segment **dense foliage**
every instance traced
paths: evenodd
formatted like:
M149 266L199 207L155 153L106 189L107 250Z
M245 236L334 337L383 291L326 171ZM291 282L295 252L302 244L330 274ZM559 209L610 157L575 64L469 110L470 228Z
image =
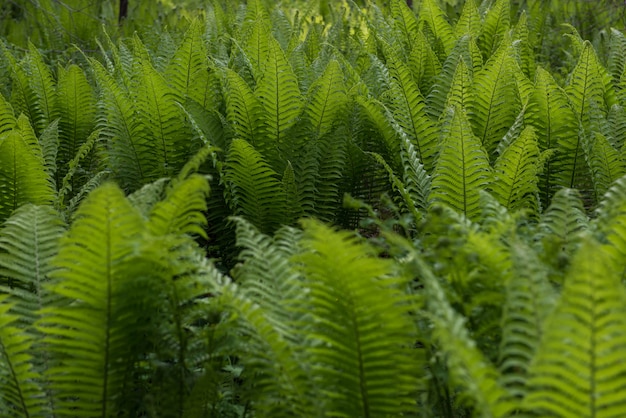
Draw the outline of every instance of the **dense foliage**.
M511 417L620 417L626 409L626 291L626 40L623 15L610 1L585 21L585 1L416 1L412 10L404 0L365 3L321 1L286 7L259 0L244 3L215 1L203 3L136 2L119 26L112 2L93 2L79 13L72 2L41 1L0 7L0 21L11 23L0 45L0 366L0 415L10 417Z

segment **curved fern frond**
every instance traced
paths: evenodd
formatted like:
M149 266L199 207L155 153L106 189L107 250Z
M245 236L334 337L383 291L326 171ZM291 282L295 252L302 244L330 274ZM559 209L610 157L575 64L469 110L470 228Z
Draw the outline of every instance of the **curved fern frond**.
M21 417L42 416L50 414L45 405L42 388L38 381L39 376L33 366L34 358L31 352L33 341L30 335L22 329L16 323L20 317L8 313L12 306L6 300L6 295L0 298L0 397L0 414L9 417Z
M394 27L397 33L401 34L401 43L406 51L411 51L415 44L415 37L419 34L418 25L418 21L414 12L408 7L406 2L401 0L392 0L389 6L390 14L391 18L393 19Z
M410 51L407 64L410 68L412 74L420 89L424 95L431 90L435 76L439 74L442 70L440 62L423 32L420 29L415 36L415 40L412 51Z
M226 80L224 84L226 103L226 119L231 125L236 136L247 141L252 144L256 144L258 133L258 129L261 122L261 107L259 102L250 88L241 76L232 70L226 69Z
M29 80L28 78L29 88L35 96L33 105L37 116L41 116L30 121L38 134L49 124L56 119L58 114L56 85L51 70L45 62L42 55L32 43L29 43L28 66Z
M588 144L585 150L587 153L587 159L593 179L593 183L597 202L606 193L614 181L626 174L626 164L619 153L609 142L605 136L598 132L596 132L590 144Z
M543 204L547 205L554 194L559 187L573 187L572 178L577 178L577 173L580 169L581 161L578 148L578 124L576 115L568 103L567 95L557 84L551 75L544 68L538 67L536 73L535 87L530 97L525 114L525 121L534 127L538 138L540 151L554 149L554 156L546 162L540 181L540 191Z
M450 88L447 94L445 105L446 108L458 108L466 110L470 102L471 104L473 92L471 86L472 88L472 78L464 60L460 59L451 82Z
M473 38L477 38L481 32L482 24L482 18L474 0L467 0L464 4L461 14L454 28L457 38L467 35L469 35Z
M263 232L271 232L280 225L284 208L284 191L278 175L267 163L258 151L245 141L241 139L236 139L232 141L224 167L224 180L227 185L227 201L233 210L235 214L243 216Z
M309 100L306 107L305 112L312 126L315 133L315 137L319 138L328 133L337 119L342 115L348 103L348 96L345 88L344 75L338 60L331 60L328 64L321 77L319 77L309 89Z
M472 99L468 105L468 112L475 134L481 141L491 159L499 142L514 122L521 108L521 104L515 80L515 71L519 70L515 62L512 47L509 41L505 41L487 62L482 70L477 73L474 78Z
M55 391L56 413L86 416L105 416L122 411L123 400L129 396L123 389L132 367L145 354L151 339L149 335L150 323L149 318L156 315L160 281L157 275L165 266L155 254L157 246L148 254L143 251L140 238L144 223L140 216L125 198L121 190L109 182L91 193L78 210L72 227L61 241L58 254L51 262L54 272L49 291L68 302L44 308L38 327L45 334L44 342L53 354L54 365L48 369L46 375Z
M530 369L529 392L524 401L524 409L544 416L561 417L596 416L617 417L626 409L626 399L621 395L626 384L626 364L621 360L626 352L626 297L620 275L616 273L611 255L605 251L604 247L588 237L581 248L564 283L561 297L554 311L546 320L544 334Z
M59 68L58 83L57 89L58 93L59 123L59 145L57 155L57 163L58 169L56 175L58 185L68 171L67 166L74 157L81 146L87 139L94 129L96 121L96 100L94 92L83 71L77 65L71 65L67 69Z
M477 137L475 137L462 109L450 109L449 121L442 138L440 154L434 171L430 199L432 204L437 202L446 204L471 219L480 214L480 191L486 188L492 182L492 173L488 158Z
M14 128L16 124L16 120L13 109L10 103L6 100L2 94L0 94L0 134L1 134Z
M527 127L504 151L496 161L494 167L495 177L492 188L494 195L502 205L511 210L530 209L535 215L538 211L538 204L537 200L538 194L538 174L541 170L540 156L536 136L532 127Z
M497 0L487 12L484 21L480 35L478 39L478 43L485 57L489 57L496 52L510 28L511 19L510 0Z
M148 138L148 132L143 120L139 117L133 101L128 92L112 78L98 61L90 61L102 93L98 123L101 133L107 140L107 148L108 166L111 170L113 176L123 189L134 191L156 177L154 173L158 171L157 164L156 148L151 144Z
M418 18L420 27L425 34L428 33L432 34L433 39L431 39L432 44L438 46L438 55L440 59L449 55L455 45L456 39L453 29L437 2L433 0L426 0L421 3Z
M197 235L202 237L207 238L206 233L203 228L206 224L206 219L202 213L207 209L206 198L209 192L209 185L206 178L198 174L193 174L184 180L175 183L172 187L167 190L165 199L155 204L150 215L150 223L151 229L156 235L179 234Z
M482 416L499 417L507 417L515 408L515 403L510 400L510 395L499 382L499 373L476 346L466 327L464 318L454 310L447 298L444 290L438 280L423 260L419 259L417 254L412 254L412 263L417 274L424 286L426 305L433 327L433 335L440 348L445 354L449 372L452 378L452 383L460 386L464 395L463 400L471 406L475 406L476 411L481 411Z
M538 258L535 252L530 248L521 243L514 243L511 247L512 268L509 272L509 276L506 285L506 301L504 305L501 324L502 332L499 354L499 369L502 375L500 382L515 398L522 399L527 393L528 372L530 365L545 331L545 319L550 312L555 302L555 293L548 279L547 268Z
M391 111L395 120L406 136L413 144L420 160L428 173L432 171L438 143L438 130L434 123L427 115L425 102L417 84L413 79L408 68L401 60L397 52L388 46L387 61L392 79L390 90Z
M614 182L612 186L607 190L596 210L597 218L593 223L594 231L600 234L599 240L605 241L610 243L612 247L606 247L607 251L614 253L618 268L621 268L622 274L622 278L626 277L626 261L619 260L626 260L626 223L625 219L626 213L626 176L624 176Z
M0 136L0 220L7 219L15 209L26 203L41 204L47 204L51 203L54 192L48 179L40 149L36 152L32 143L27 143L27 138L18 131L14 130Z
M327 416L385 416L399 414L413 403L412 392L416 389L417 379L415 372L418 365L410 347L410 343L416 331L409 314L411 308L402 289L405 278L396 276L386 260L376 257L371 248L345 232L336 232L316 221L305 221L302 243L302 253L295 258L310 287L309 299L313 326L305 331L311 349L307 352L309 364L315 364L315 384L323 395L318 406ZM370 325L385 323L384 328Z
M524 9L514 29L513 37L514 41L514 45L516 49L519 66L526 77L530 79L534 79L536 67L535 59L535 55L531 41L531 36L529 26L528 17L526 12Z

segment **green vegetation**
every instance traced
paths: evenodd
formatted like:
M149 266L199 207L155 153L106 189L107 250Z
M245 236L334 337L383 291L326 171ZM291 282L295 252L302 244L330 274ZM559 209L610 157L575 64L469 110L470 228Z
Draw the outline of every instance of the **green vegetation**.
M296 2L277 6L269 1L130 2L128 16L119 23L115 1L30 1L0 5L0 276L0 417L620 417L626 409L626 116L626 42L623 4L577 1L416 1L412 10L401 0L370 2Z

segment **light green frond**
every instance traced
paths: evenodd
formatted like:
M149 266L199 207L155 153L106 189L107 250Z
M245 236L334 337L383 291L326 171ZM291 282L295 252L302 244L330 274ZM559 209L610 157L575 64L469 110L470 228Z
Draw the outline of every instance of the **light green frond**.
M548 280L547 273L547 268L538 258L534 250L521 243L517 242L510 247L510 256L512 260L512 267L508 274L506 285L506 301L504 305L501 323L502 335L500 346L498 363L501 376L500 382L514 396L521 399L527 394L528 369L545 331L545 319L552 309L555 299L555 292Z
M29 417L50 415L50 411L46 410L44 402L43 391L39 380L39 376L33 366L34 358L31 352L33 341L30 335L17 324L19 317L8 312L12 307L3 296L0 300L0 413L7 417Z
M91 153L100 135L100 131L94 131L80 146L73 158L66 163L66 173L59 186L57 197L57 203L60 209L64 207L67 195L72 195L76 184L74 177L79 169L81 161L85 159L89 153Z
M167 190L164 199L154 205L150 215L150 228L157 235L163 235L170 234L179 235L183 234L200 236L206 238L206 233L203 228L206 224L206 219L202 212L207 210L206 199L209 192L209 185L207 180L204 176L197 174L192 174L184 180L176 182Z
M454 30L457 38L459 38L465 35L469 35L474 38L477 38L481 32L482 24L482 19L477 6L475 0L467 0L464 4L460 17L455 26Z
M92 88L83 71L77 65L71 65L67 69L59 68L57 92L58 92L59 124L59 146L57 156L58 162L57 183L67 174L67 166L74 157L81 146L93 131L96 121L96 98Z
M567 95L557 84L550 73L539 66L536 72L535 86L533 92L530 96L525 115L525 122L533 126L538 138L540 151L552 149L556 150L554 156L546 162L540 181L540 191L543 204L547 206L558 187L573 187L572 179L576 177L582 163L582 158L578 137L578 126L577 117L568 103Z
M415 43L415 39L419 32L418 27L418 21L415 14L407 5L406 1L398 0L392 0L389 6L390 8L390 12L396 32L401 35L401 43L406 51L411 51L414 47Z
M493 193L502 205L513 211L524 209L529 209L533 214L538 212L538 204L537 200L538 194L538 174L541 169L539 150L535 133L533 127L528 127L521 132L520 136L509 145L495 162L494 171L495 177L492 188Z
M137 189L154 178L158 163L156 154L157 148L150 143L147 128L137 113L137 109L127 90L116 82L99 62L91 61L97 81L102 93L98 118L98 126L101 130L101 134L107 141L107 162L113 176L123 189L133 191Z
M201 88L207 84L209 80L207 53L203 38L204 24L200 19L196 18L191 23L185 34L184 38L178 48L165 70L165 77L177 98L180 103L184 103L188 99L193 100L202 105L205 105L205 89Z
M399 142L398 133L393 126L387 115L388 111L382 103L372 98L368 98L362 95L357 95L355 100L368 126L369 124L375 133L372 136L376 135L381 140L378 149L391 165L395 167L399 167Z
M474 406L479 417L507 417L515 408L515 403L509 400L510 396L499 381L499 373L476 346L476 342L471 337L465 325L465 318L455 311L448 300L444 290L438 280L424 261L420 259L414 253L412 262L418 276L423 284L428 315L433 325L433 335L438 345L439 349L443 351L453 383L461 388L464 402Z
M0 94L0 134L1 134L14 128L16 124L16 120L13 109L10 103L6 100L2 94Z
M442 70L440 62L423 32L420 29L415 36L415 41L412 49L409 54L407 65L409 65L412 74L420 89L424 95L431 89L435 76L439 74Z
M246 140L252 144L256 144L257 137L259 134L258 129L261 122L261 107L259 102L252 90L241 76L232 70L226 69L224 86L225 90L226 106L226 118L232 127L236 137Z
M37 118L31 121L38 134L50 123L58 117L57 99L58 100L54 78L50 69L44 61L43 57L36 47L31 43L29 43L28 68L28 80L29 86L35 97L33 105L36 111Z
M585 212L579 192L573 189L562 188L554 196L550 205L541 217L539 226L540 236L539 238L544 240L543 244L550 256L560 256L562 252L567 256L570 256L576 252L581 241L582 234L588 229L589 224L589 220ZM556 255L551 253L552 250L556 251Z
M613 80L614 85L619 88L619 80L626 67L626 37L619 29L611 28L608 60L607 69Z
M348 98L345 86L344 75L340 65L338 61L333 59L329 63L324 72L313 84L309 89L309 99L306 107L305 112L314 130L316 138L320 138L329 132L335 122L339 117L343 116L348 103Z
M442 58L448 56L452 50L456 41L456 37L453 30L444 13L439 6L438 2L434 0L424 0L420 6L418 19L420 27L424 33L432 34L431 42L436 45L436 49L439 57Z
M472 84L473 80L464 60L460 59L451 82L450 88L446 97L445 108L454 108L467 109L468 104L472 101Z
M546 320L544 334L530 368L529 392L524 401L524 409L549 417L619 417L626 408L626 399L622 396L626 381L626 364L621 360L626 353L626 297L620 275L616 273L611 255L598 243L586 238L565 280L561 297L556 307Z
M587 161L589 165L592 177L597 202L606 193L614 181L626 174L626 164L620 154L609 142L605 136L598 132L596 132L593 138L590 139L590 143L585 147Z
M286 141L285 132L296 123L303 109L303 102L298 84L298 80L277 41L270 39L270 52L261 78L258 82L255 94L263 108L262 117L262 124L260 128L262 134L260 139L264 142L259 144L259 150L264 154L270 150L279 147Z
M271 44L271 27L269 22L259 18L251 27L246 37L242 40L244 44L244 49L247 59L249 59L252 65L254 75L257 80L261 77L270 58L272 45ZM241 30L244 34L245 29Z
M45 169L51 182L53 183L53 187L57 187L57 183L54 177L57 172L57 156L59 145L59 120L57 119L48 126L41 134L39 138L39 142L41 146Z
M604 195L596 211L597 218L592 224L594 231L599 234L599 239L603 241L612 244L605 249L614 254L617 261L617 266L621 269L623 278L626 277L626 181L626 176L624 176L614 182Z
M168 85L163 75L159 74L148 62L143 62L140 68L141 77L137 92L137 100L138 114L147 129L148 137L152 147L156 150L157 160L156 170L152 173L150 177L167 177L180 170L195 147L189 127L183 120L181 108L177 105L173 91Z
M301 243L303 250L296 260L310 287L309 299L312 318L310 328L303 329L311 348L308 352L308 362L316 365L314 383L323 397L318 397L318 409L328 416L386 416L400 414L414 402L412 394L417 389L418 363L410 345L416 331L409 314L411 308L402 289L405 285L403 277L398 277L387 261L376 256L370 247L358 241L349 233L337 232L315 221L305 221L304 226L304 237ZM372 324L386 324L383 328Z
M441 151L434 171L432 183L432 190L430 195L431 203L443 203L472 219L480 214L480 191L486 188L492 181L492 173L488 158L478 139L474 135L467 119L461 109L450 110L449 120L445 129L441 143Z
M284 192L278 174L269 166L260 153L244 140L236 139L232 141L224 167L224 180L227 185L227 202L236 215L243 216L264 233L271 232L277 228L282 218L284 207Z
M498 144L515 120L521 108L521 104L515 80L515 72L517 68L509 40L505 40L487 62L482 70L474 76L473 91L472 99L468 105L469 117L476 135L481 141L491 159Z
M390 69L391 80L390 99L391 112L395 121L414 146L418 157L424 166L427 172L431 172L433 168L438 146L438 131L436 125L427 115L425 102L417 84L413 79L409 69L401 60L398 52L388 46L387 53L387 64Z
M431 177L421 162L414 146L407 138L403 137L401 144L401 157L404 169L403 174L403 182L410 197L416 207L420 210L426 211L428 207L431 187Z
M45 374L55 391L55 414L81 417L107 416L118 411L117 407L124 396L124 382L133 364L141 358L150 342L148 334L150 318L156 314L156 306L160 293L157 289L161 278L156 275L165 268L157 255L144 253L140 236L144 225L140 216L125 198L123 192L111 182L91 193L78 210L72 226L60 243L58 255L51 262L54 271L49 291L68 302L44 308L38 327L45 335L44 342L53 355L53 364Z
M575 113L584 130L590 129L590 115L592 108L600 109L606 113L611 106L616 103L611 77L600 63L591 42L585 41L583 45L583 49L577 64L570 76L569 83L565 90Z
M15 129L0 136L0 219L3 220L9 217L14 210L26 203L41 204L52 203L53 191L45 169L40 149L38 154L28 142L26 137Z
M478 39L478 44L483 52L483 55L488 58L500 47L501 42L505 39L506 35L510 28L511 20L510 0L497 0L489 9L486 14L480 35Z

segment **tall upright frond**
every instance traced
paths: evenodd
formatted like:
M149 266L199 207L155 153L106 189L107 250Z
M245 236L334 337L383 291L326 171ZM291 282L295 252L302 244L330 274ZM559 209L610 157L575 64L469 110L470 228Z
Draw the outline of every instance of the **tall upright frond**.
M331 60L325 70L321 77L319 77L309 89L309 100L306 107L305 112L312 126L317 138L319 138L329 132L335 122L339 117L343 116L348 103L348 98L345 86L344 75L338 60Z
M421 2L418 19L421 28L424 32L432 35L431 42L436 45L436 49L439 57L442 58L448 55L452 50L456 41L456 37L453 30L444 13L437 2L433 0L426 0Z
M590 168L596 197L596 201L600 201L601 197L606 193L614 181L626 174L626 164L618 151L611 145L606 137L597 131L593 137L594 138L590 138L590 142L585 148L587 160Z
M225 81L224 85L226 102L226 118L232 127L237 138L244 139L255 146L259 134L258 130L261 123L261 109L259 101L254 95L252 90L241 76L231 69L225 69Z
M470 124L461 108L450 109L449 121L442 138L440 154L434 171L432 183L432 190L430 195L431 203L443 203L466 215L470 219L479 215L480 211L480 191L488 186L492 180L492 172L487 155L481 145L480 140L473 134Z
M478 41L478 43L485 57L490 57L499 47L510 27L511 19L510 0L497 0L487 12Z
M546 320L544 334L530 369L529 392L524 401L525 410L551 417L619 417L626 407L626 401L622 395L626 382L626 364L620 360L626 352L626 296L610 254L605 251L602 245L587 237L565 280L561 297L552 313Z

